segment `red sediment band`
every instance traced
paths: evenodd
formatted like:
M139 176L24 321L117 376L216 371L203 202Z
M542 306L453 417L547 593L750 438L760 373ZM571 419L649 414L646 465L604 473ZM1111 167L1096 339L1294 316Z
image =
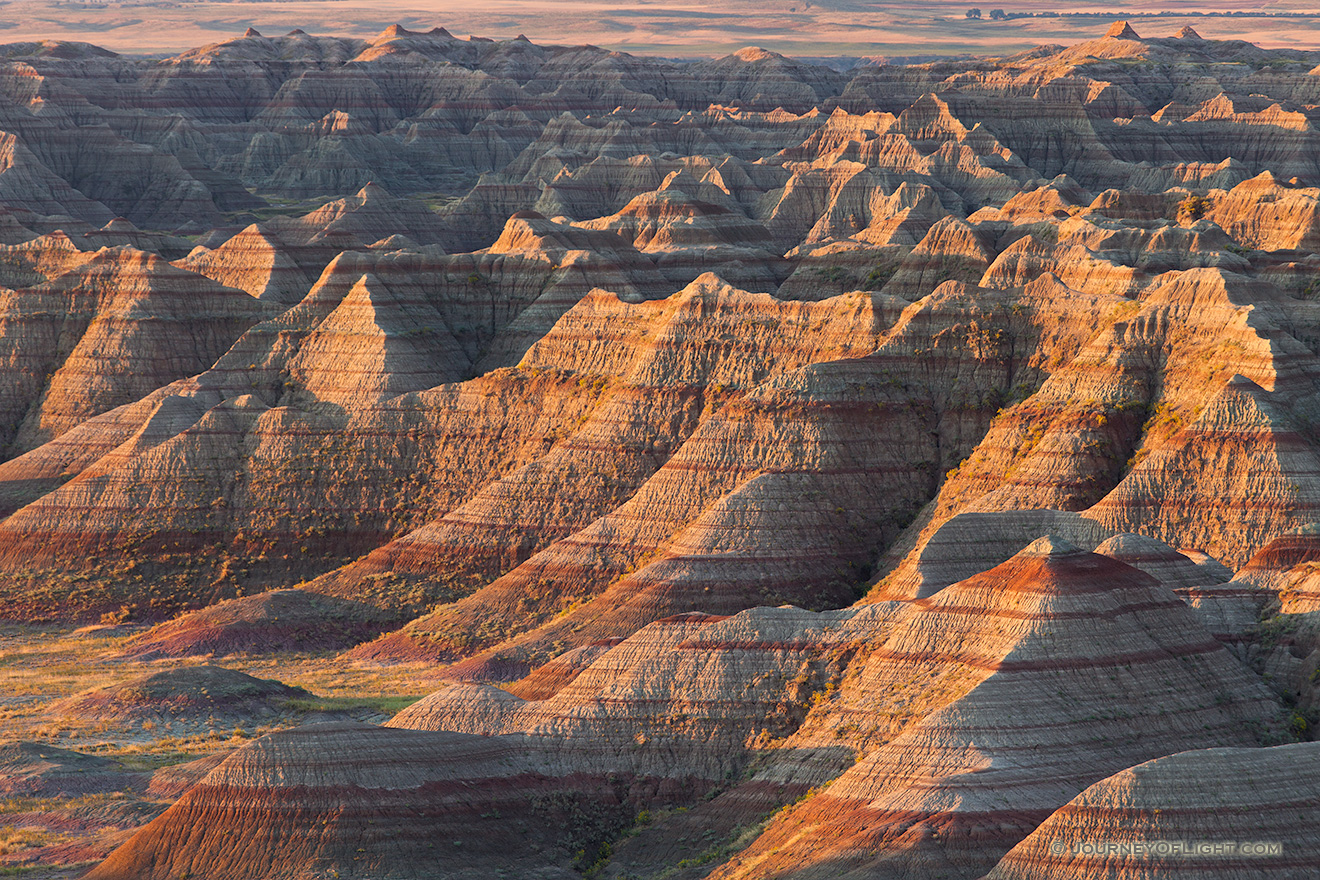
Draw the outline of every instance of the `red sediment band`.
M1118 654L1105 657L1057 657L1038 660L1010 661L987 658L965 653L876 651L872 656L879 659L913 663L947 662L990 671L1005 672L1029 672L1051 670L1106 668L1162 662L1174 658L1214 653L1224 650L1219 640L1212 641L1165 649Z
M1215 509L1238 511L1281 513L1300 518L1308 518L1308 512L1320 510L1320 504L1282 503L1278 504L1258 503L1239 497L1234 498L1231 503L1210 504L1208 499L1202 496L1194 496L1182 501L1177 501L1167 497L1144 497L1127 494L1115 505L1127 509L1155 510L1186 509L1203 510L1208 507Z
M1225 598L1241 598L1264 599L1268 594L1259 588L1245 587L1238 587L1226 589L1215 587L1185 587L1183 588L1174 588L1173 593L1190 598L1208 598L1212 599Z
M1249 571L1253 570L1268 569L1286 570L1303 563L1320 559L1320 536L1285 535L1276 538L1252 556L1244 568Z
M808 652L820 652L824 647L820 642L803 641L766 642L753 640L739 641L694 641L688 640L673 646L675 650L711 651Z
M728 619L729 615L714 615L697 612L689 612L670 616L653 621L654 623L663 625L682 624L704 625L718 622Z
M1097 818L1134 827L1137 820L1157 818L1161 823L1185 817L1204 824L1205 817L1217 815L1216 809L1210 806L1198 807L1171 807L1155 805L1148 807L1105 807L1090 805L1066 804L1058 809L1055 814L1059 819L1077 823L1085 827L1093 827ZM1309 803L1314 806L1320 806L1320 793L1310 792L1297 801L1286 803L1253 803L1242 807L1251 811L1250 815L1277 813L1286 817L1296 814L1300 804Z
M1116 616L1164 609L1184 607L1184 603L1176 600L1166 601L1152 601L1115 606L1111 608L1075 611L1028 612L989 606L978 606L949 604L927 605L928 610L933 613L956 615L967 615L1001 619L1046 621L1062 620L1110 619ZM1009 593L1018 592L1031 594L1036 591L1007 588L1004 592ZM914 600L913 604L930 601L924 600ZM1056 594L1064 597L1073 593ZM1100 592L1088 590L1089 593Z
M31 563L74 558L84 562L88 554L111 553L130 560L154 554L224 548L234 544L230 528L200 528L195 530L169 529L140 534L109 532L36 531L0 533L0 561L10 567L31 568ZM393 533L374 528L350 532L323 532L318 535L282 531L262 532L238 544L260 548L266 553L307 549L309 553L339 555L367 552L390 540ZM9 559L16 551L21 554L21 559Z
M937 836L947 846L958 842L998 846L998 853L1006 851L1033 831L1052 814L1050 810L1009 809L971 812L933 812L872 809L859 801L835 797L827 792L816 796L805 804L799 815L802 823L824 821L829 832L825 848L863 846L884 846L914 829L922 828ZM778 835L786 832L780 830L773 839L753 844L754 850L767 846L783 848L789 845ZM790 857L801 858L800 852L789 851Z

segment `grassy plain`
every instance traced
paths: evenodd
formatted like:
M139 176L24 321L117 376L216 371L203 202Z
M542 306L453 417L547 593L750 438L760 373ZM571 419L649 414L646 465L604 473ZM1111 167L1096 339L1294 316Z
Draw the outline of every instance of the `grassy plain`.
M84 691L120 683L164 669L207 662L303 688L315 696L291 702L282 724L304 723L309 715L350 715L367 720L382 720L440 686L436 667L424 664L385 666L344 661L329 653L236 656L211 660L137 660L118 656L125 640L139 629L131 627L89 627L75 630L0 626L0 741L33 740L117 758L157 751L185 754L203 754L215 750L217 742L231 738L233 729L189 730L182 737L162 725L125 731L117 722L92 723L61 717L57 705L62 699ZM245 727L239 739L257 735L257 728Z
M379 722L440 686L434 665L383 666L343 661L329 653L225 657L208 662L304 688L313 696L288 701L280 715L259 722L138 720L68 718L60 710L60 701L84 691L115 685L155 672L209 661L127 659L119 655L126 640L141 628L112 626L65 629L0 625L0 744L25 740L117 760L125 773L123 790L96 792L76 797L47 797L0 793L0 876L44 880L76 876L128 837L136 828L168 806L169 800L149 795L145 789L151 773L166 767L229 751L273 729L324 720L346 719Z

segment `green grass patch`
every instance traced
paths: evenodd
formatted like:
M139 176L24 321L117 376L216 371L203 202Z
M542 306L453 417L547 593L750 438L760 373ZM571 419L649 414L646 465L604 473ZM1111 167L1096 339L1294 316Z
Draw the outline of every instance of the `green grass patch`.
M419 701L425 694L417 695L383 696L342 696L299 698L294 698L287 703L287 708L294 711L315 712L351 711L358 709L367 709L391 716Z

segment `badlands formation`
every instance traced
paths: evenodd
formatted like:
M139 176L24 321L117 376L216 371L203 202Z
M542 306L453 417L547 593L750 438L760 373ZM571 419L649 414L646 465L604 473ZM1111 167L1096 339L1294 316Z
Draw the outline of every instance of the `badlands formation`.
M1094 40L1003 57L835 70L752 48L698 63L393 27L371 40L257 32L160 60L121 56L89 44L46 41L3 46L0 85L0 676L64 644L78 657L0 704L0 865L88 878L795 878L1278 878L1315 877L1320 839L1320 291L1320 53L1204 39L1191 29L1152 39L1121 23Z

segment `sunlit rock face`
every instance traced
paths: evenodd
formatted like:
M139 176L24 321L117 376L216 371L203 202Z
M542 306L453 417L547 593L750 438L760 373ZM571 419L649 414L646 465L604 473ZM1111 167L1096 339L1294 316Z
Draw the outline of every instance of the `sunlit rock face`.
M1296 822L1309 822L1318 808L1315 795L1315 743L1303 743L1264 749L1211 748L1180 753L1140 764L1094 784L1054 814L1012 850L985 877L990 880L1024 877L1075 878L1106 876L1179 878L1196 876L1288 878L1302 876L1315 859L1315 839L1290 833ZM1173 851L1135 855L1102 852L1092 841L1132 844L1147 841L1195 841L1210 844L1198 854L1194 865Z
M528 877L1181 877L1173 864L1057 857L1053 842L1225 833L1224 815L1247 813L1262 840L1314 813L1308 742L1320 715L1320 237L1320 54L1118 24L1096 39L1001 57L834 69L752 47L698 63L393 27L372 39L249 33L173 57L145 60L55 41L5 46L0 63L0 619L8 623L143 625L93 662L161 665L78 693L49 717L111 730L167 721L294 724L309 696L236 666L304 655L355 670L428 669L428 694L381 727L343 722L287 730L157 774L23 740L0 754L0 791L57 797L133 790L160 800L97 844L92 878ZM1207 860L1195 877L1244 878L1242 863ZM1317 837L1307 830L1285 850L1306 860ZM1251 862L1282 880L1302 862Z

